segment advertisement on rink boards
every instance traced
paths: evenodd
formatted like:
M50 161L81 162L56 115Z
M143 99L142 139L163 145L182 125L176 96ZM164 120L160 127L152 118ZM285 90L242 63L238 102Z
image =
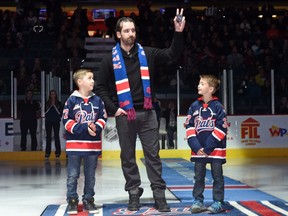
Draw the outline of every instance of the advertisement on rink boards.
M264 116L228 116L228 123L227 146L228 149L255 148L288 148L288 115L284 115L270 116L266 115ZM17 144L20 138L17 124L17 121L15 126L15 120L9 118L5 119L0 119L0 152L17 151L18 147ZM120 150L119 143L119 138L118 136L114 117L110 117L102 134L102 145L103 151L116 150ZM186 131L184 127L184 123L186 119L186 116L179 116L177 119L177 149L189 149L186 138ZM62 149L65 150L65 140L63 128L61 128L60 136ZM136 149L138 150L142 149L139 138L137 138L136 145ZM42 141L43 147L45 147L45 142ZM54 145L52 140L52 147ZM46 139L38 139L42 140Z
M288 115L274 116L228 116L228 125L227 144L227 148L235 149L248 148L284 148L288 147ZM118 137L117 130L115 124L115 118L108 118L107 122L106 127L103 132L102 141L102 146L103 150L120 150L118 142L119 142ZM187 116L181 116L177 118L177 149L190 149L187 143L186 134L186 129L183 127ZM139 138L137 138L136 149L141 149L141 144Z
M264 116L228 116L228 124L227 145L227 149L257 148L288 148L288 124L287 126L288 117L287 115L271 116L266 115ZM178 127L177 129L178 141L178 149L186 149L188 145L186 138L186 132L184 127L184 123L186 119L186 116L176 118Z
M2 118L4 119L0 119L0 152L9 152L13 151L14 136L13 125L13 119L11 118Z

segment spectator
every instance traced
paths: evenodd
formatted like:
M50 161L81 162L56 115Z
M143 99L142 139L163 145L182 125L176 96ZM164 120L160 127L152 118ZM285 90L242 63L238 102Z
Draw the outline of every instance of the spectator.
M161 104L160 100L157 100L159 99L155 97L153 100L153 106L155 110L158 124L158 129L160 126L160 119L162 112Z
M240 29L242 29L246 34L251 32L251 28L250 24L246 18L240 23Z
M174 101L170 101L168 105L168 107L164 112L164 116L166 120L166 128L168 139L168 149L174 149L175 145L174 144L174 133L177 132L177 115L175 103Z
M243 66L244 59L242 54L238 52L238 50L237 46L233 46L232 51L229 55L228 53L227 60L227 64L228 64L230 68L237 70L237 69L241 69Z
M41 87L41 72L45 70L44 69L40 58L39 57L35 57L34 60L34 65L32 66L32 70L31 77L29 81L30 89L34 91L36 93L40 93Z
M276 107L279 109L276 109L277 114L288 114L288 101L287 96L282 96L284 97L281 97L279 105Z
M5 94L8 93L8 87L6 81L7 80L4 80L1 76L0 81L0 90L1 94Z
M113 12L111 13L110 11L109 17L105 19L105 24L107 28L106 36L107 35L109 35L110 38L114 37L116 22L117 22L117 18L116 18L114 13ZM99 34L100 29L95 31L99 33L94 36L95 37L102 37L103 35L103 31L102 34Z
M13 49L17 47L17 45L15 39L12 34L11 32L7 32L5 35L5 37L2 42L2 47L6 49L8 51L10 50L8 49Z
M28 87L26 87L32 91L34 92L32 93L39 94L40 94L41 81L40 80L35 73L33 73L29 76L31 77L28 80L28 84L27 82Z
M57 27L55 23L57 21L54 21L55 17L54 18L54 13L50 13L45 23L45 31L47 35L48 33L49 37L56 38L57 36Z
M288 86L287 79L285 77L281 77L279 82L276 82L275 93L276 97L288 97Z
M29 30L28 30L31 34L32 32L34 27L37 23L38 22L38 18L36 17L33 9L29 9L27 16L24 19L25 21Z
M37 149L37 138L36 134L37 130L37 118L39 117L39 113L41 106L41 104L37 101L33 99L33 94L32 90L27 90L26 92L26 96L24 100L25 101L20 102L19 106L20 116L20 120L21 140L21 151L26 151L27 147L27 135L28 131L30 132L31 140L31 151L36 151Z
M65 77L67 73L67 67L66 69L68 55L65 49L63 49L63 45L61 42L57 42L56 44L56 48L53 50L52 55L52 72L53 76L57 76L60 77L65 78Z
M55 147L55 156L57 160L60 157L61 153L61 146L59 134L60 128L60 124L62 113L63 108L61 103L58 99L58 96L56 91L54 90L50 90L49 95L49 97L45 105L45 122L46 138L45 159L49 159L51 152L52 131L53 130L54 139Z
M262 88L264 87L266 79L266 75L265 70L263 67L264 66L259 65L261 66L258 66L258 72L255 77L255 80L256 84Z
M280 32L277 28L275 23L272 23L270 27L266 32L266 36L268 40L271 40L278 39L280 35Z
M18 49L22 49L26 47L26 42L23 37L22 33L18 32L16 37L16 41L17 47Z
M83 49L84 47L84 45L82 39L79 37L77 32L76 29L73 29L70 37L68 37L67 42L67 46L65 46L69 49L74 48Z
M32 68L32 73L36 74L36 75L39 80L41 76L41 72L44 70L41 59L39 58L41 57L35 57L34 60L34 64Z
M22 92L21 93L26 91L27 89L28 84L29 80L29 75L27 74L26 67L22 66L20 66L19 71L18 71L16 76L17 78L17 89L18 93Z

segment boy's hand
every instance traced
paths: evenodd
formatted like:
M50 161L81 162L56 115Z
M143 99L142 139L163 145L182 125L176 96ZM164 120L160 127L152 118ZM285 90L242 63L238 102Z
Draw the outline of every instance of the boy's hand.
M208 157L208 155L204 152L204 148L202 148L198 150L197 155L202 155L206 157Z
M88 123L88 131L91 136L96 136L96 126L93 122L89 122L91 123Z

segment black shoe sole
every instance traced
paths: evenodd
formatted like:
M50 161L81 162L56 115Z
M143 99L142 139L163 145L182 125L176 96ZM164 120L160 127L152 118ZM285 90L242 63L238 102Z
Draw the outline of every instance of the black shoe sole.
M155 202L154 208L160 212L171 212L171 210L170 206L166 203L166 204L161 207L163 208L159 208L159 206L157 202Z
M155 209L158 210L160 212L171 212L171 209Z
M138 208L127 208L128 211L139 211L140 207Z
M162 209L157 206L153 207L160 212L171 212L171 209L169 208L164 208Z

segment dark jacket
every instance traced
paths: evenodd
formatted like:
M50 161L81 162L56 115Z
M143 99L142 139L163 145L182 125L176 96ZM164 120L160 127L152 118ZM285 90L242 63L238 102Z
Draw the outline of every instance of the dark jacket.
M170 115L171 109L167 108L164 112L164 116L166 120L166 130L168 128L170 120ZM177 122L177 113L175 108L173 111L175 117L174 121ZM178 124L175 124L175 128L177 125Z
M114 115L118 108L118 99L116 91L115 80L114 72L112 64L112 54L110 51L103 59L101 63L99 71L96 77L96 84L95 91L96 89L96 94L100 96L104 102L108 113ZM145 52L149 69L150 77L150 82L152 95L153 99L155 95L154 90L155 89L153 83L156 75L156 66L158 65L176 62L181 55L184 48L184 44L183 35L181 32L175 32L173 40L170 48L163 49L148 47L143 47ZM135 110L143 108L144 99L143 90L140 73L140 66L138 56L138 47L134 46L130 55L129 55L123 50L121 50L124 59L127 75L129 80L130 88L134 106Z
M48 122L60 122L61 120L62 113L63 111L63 107L60 101L56 101L55 104L56 105L51 105L51 103L47 101L45 105L45 121Z
M26 100L26 99L20 103L19 106L19 110L21 115L20 118L21 121L26 121L28 122L32 120L36 120L39 116L39 111L40 113L41 106L40 102L39 102L35 100Z

